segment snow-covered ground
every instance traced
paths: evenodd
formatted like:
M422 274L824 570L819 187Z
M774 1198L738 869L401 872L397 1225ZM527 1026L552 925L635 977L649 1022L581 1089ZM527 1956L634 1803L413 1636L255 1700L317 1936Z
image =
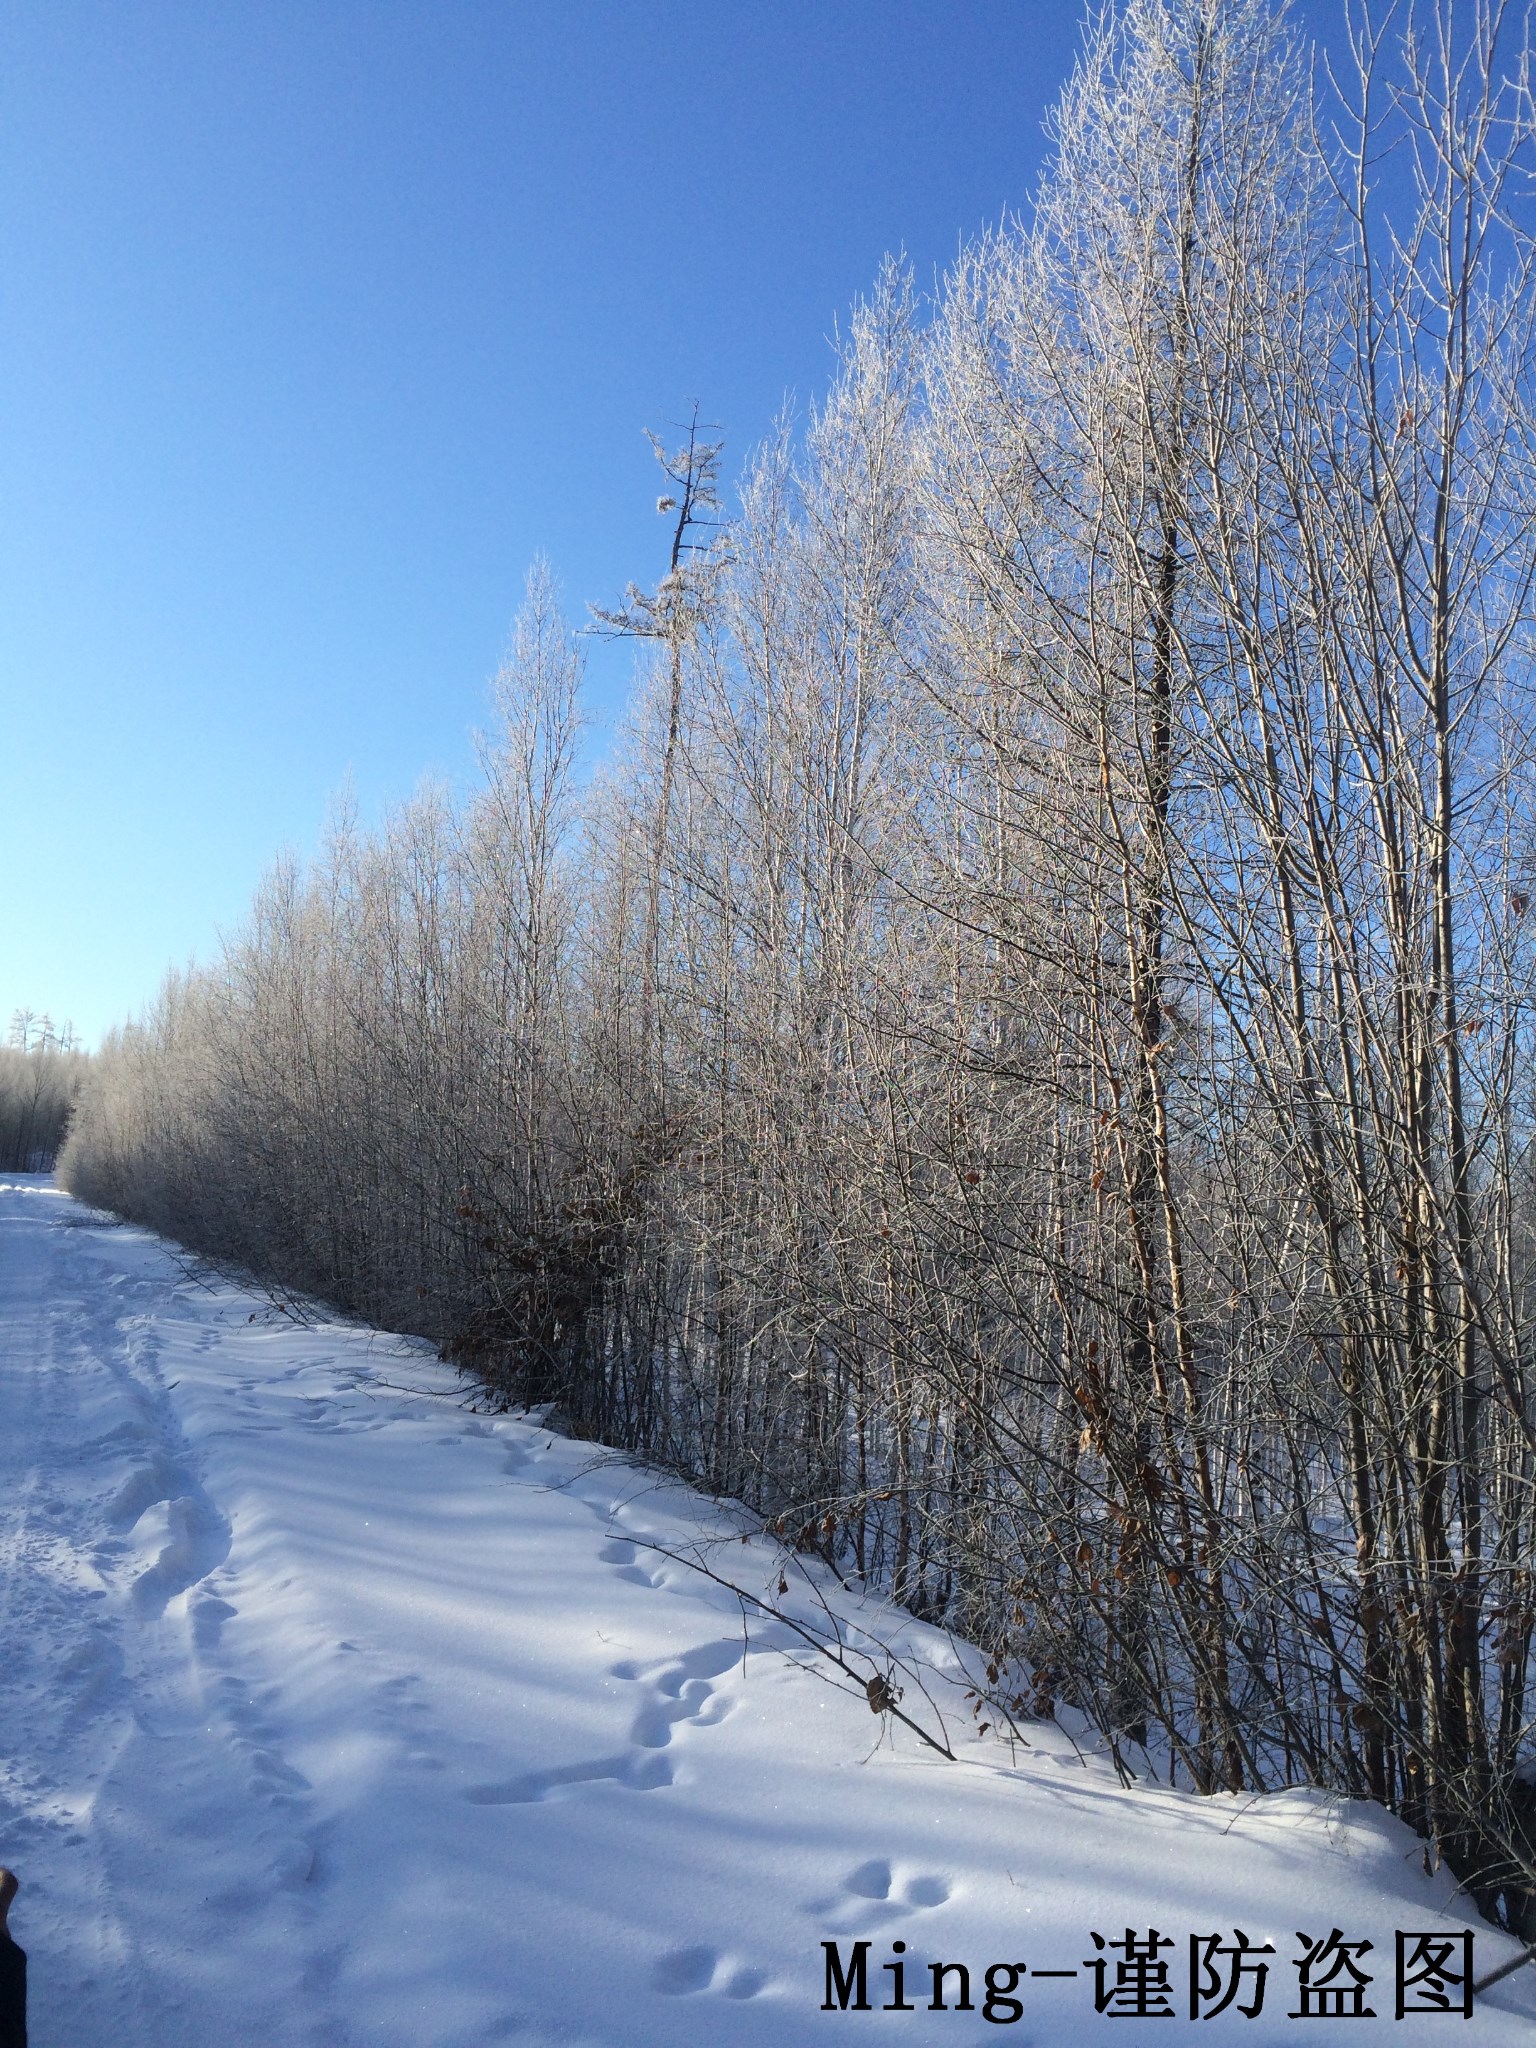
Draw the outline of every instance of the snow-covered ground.
M1394 2019L1394 1931L1465 1930L1449 1878L1423 1874L1421 1845L1377 1811L1308 1794L1216 1801L1120 1785L1054 1726L1030 1727L1027 1749L969 1735L963 1659L943 1637L791 1568L785 1611L824 1624L818 1599L929 1669L927 1701L909 1676L903 1705L932 1730L946 1724L960 1760L949 1763L885 1717L781 1623L646 1543L701 1557L718 1576L778 1601L779 1553L728 1511L524 1419L476 1415L457 1377L418 1346L333 1324L300 1328L257 1294L199 1280L148 1234L110 1225L35 1178L0 1185L0 1855L24 1880L12 1927L30 1955L33 2048L487 2048L496 2043L805 2048L805 2044L1161 2039L1165 2021L1095 2014L1093 1961L1114 1991L1125 1955L1092 1944L1160 1930L1174 2015L1187 2012L1190 1934L1275 1944L1262 2012L1250 2023L1232 2007L1209 2023L1252 2042L1359 2037L1359 2019L1296 2020L1298 1932L1367 1940L1375 2032L1406 2040L1529 2041L1536 1965L1489 1992L1469 2027L1451 2015ZM871 2011L823 2011L827 1940L848 1968L864 1938ZM931 2007L931 1961L970 1966L971 2012ZM1013 1994L984 2015L986 1966L1023 1963ZM914 2010L887 2012L896 1942ZM1480 1972L1515 1950L1479 1928Z

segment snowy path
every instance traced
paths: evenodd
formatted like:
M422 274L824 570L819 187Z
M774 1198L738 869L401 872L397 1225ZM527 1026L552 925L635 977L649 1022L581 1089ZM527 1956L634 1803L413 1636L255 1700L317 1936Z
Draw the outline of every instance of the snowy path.
M35 1179L0 1184L0 1856L23 1876L14 1929L31 1954L33 2048L460 2048L911 2043L1163 2038L1156 2021L1096 2017L1089 1931L1171 1933L1173 2009L1185 2012L1188 1933L1240 1928L1277 1949L1262 2016L1212 2022L1252 2043L1294 2039L1296 1929L1374 1940L1376 2036L1528 2042L1536 1982L1500 1985L1465 2029L1446 2017L1393 2023L1392 1930L1462 1929L1448 1879L1422 1875L1419 1845L1380 1815L1297 1793L1253 1804L1122 1790L1048 1726L1020 1753L969 1740L952 1766L903 1735L879 1748L869 1708L798 1665L782 1625L743 1621L733 1596L644 1546L718 1540L716 1568L760 1591L778 1579L770 1545L737 1542L722 1511L522 1420L471 1415L454 1376L414 1346L333 1325L301 1330L237 1287L200 1285L145 1233L108 1226ZM869 1939L870 2002L890 1997L892 1941L904 1941L914 2012L822 2012L825 1940ZM887 1613L882 1626L932 1664L953 1733L965 1724L956 1654L933 1633ZM995 1961L1080 1974L1018 1985L1021 2018L983 2020L981 1970ZM933 1959L970 1964L976 2010L928 2011ZM1359 2022L1320 2021L1302 2039L1359 2038ZM1513 1951L1484 1929L1479 1969Z

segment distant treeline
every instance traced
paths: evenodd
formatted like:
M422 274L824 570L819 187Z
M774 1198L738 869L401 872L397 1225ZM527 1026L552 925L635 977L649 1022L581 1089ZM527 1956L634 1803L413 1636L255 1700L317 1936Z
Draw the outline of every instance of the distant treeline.
M373 835L344 817L312 870L278 869L219 966L178 981L97 1060L63 1164L71 1187L202 1251L444 1346L495 1391L755 1503L795 1542L984 1643L994 1661L987 1721L1072 1704L1139 1770L1149 1755L1201 1790L1310 1782L1384 1800L1434 1842L1484 1909L1535 1934L1529 1679L1536 1614L1536 1109L1535 266L1527 227L1505 205L1532 168L1531 102L1494 10L1443 10L1442 34L1361 47L1356 114L1312 106L1307 59L1266 0L1133 0L1098 26L1055 119L1056 156L1030 217L982 238L925 307L894 265L848 325L830 395L751 464L728 522L704 433L664 454L668 573L599 619L652 657L618 765L577 792L580 649L537 571L503 671L477 795L425 795Z
M15 1045L0 1048L0 1171L42 1172L54 1167L87 1064L84 1053L63 1049L51 1039L25 1050Z

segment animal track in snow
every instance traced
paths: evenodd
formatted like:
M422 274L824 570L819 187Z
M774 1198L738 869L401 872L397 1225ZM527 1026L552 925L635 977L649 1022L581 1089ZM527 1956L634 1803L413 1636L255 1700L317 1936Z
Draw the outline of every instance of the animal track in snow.
M310 1781L268 1749L256 1748L250 1751L250 1777L252 1790L275 1801L290 1799L293 1794L311 1791Z
M632 1725L631 1740L646 1749L659 1750L670 1743L674 1726L682 1721L701 1726L716 1726L730 1710L730 1703L721 1699L704 1679L694 1679L687 1682L675 1697L659 1699L641 1709Z
M404 1673L379 1681L377 1689L383 1711L390 1713L401 1711L413 1714L429 1712L428 1704L421 1696L423 1681L418 1673Z
M150 1510L164 1502L166 1509L165 1540L154 1563L139 1575L132 1589L137 1611L149 1618L159 1617L172 1598L203 1580L228 1558L230 1543L229 1526L183 1469L172 1459L158 1454L124 1480L105 1513L110 1526L125 1535L135 1530ZM99 1544L95 1553L99 1566L121 1554L123 1545L109 1541Z
M302 1406L296 1410L297 1419L313 1430L345 1435L370 1432L387 1425L388 1417L359 1410L355 1402L344 1395L338 1398L327 1395L302 1394Z
M510 1475L517 1475L529 1471L544 1462L544 1455L541 1449L529 1445L527 1441L503 1436L501 1443L504 1470Z
M710 1680L731 1668L740 1659L739 1645L726 1640L701 1645L676 1657L647 1664L628 1659L611 1667L611 1675L629 1682L645 1681L652 1695L637 1711L630 1729L631 1748L624 1754L465 1788L461 1796L474 1805L536 1804L570 1786L611 1784L630 1790L655 1790L674 1783L674 1769L664 1754L679 1723L713 1727L730 1711L731 1702L720 1697Z
M479 1805L537 1804L568 1786L612 1783L631 1790L652 1790L672 1784L674 1775L670 1762L656 1750L641 1750L595 1761L531 1773L506 1781L469 1787L461 1794L467 1802Z
M193 1605L191 1611L194 1644L200 1654L209 1655L217 1650L225 1623L237 1615L238 1609L230 1603L205 1591Z
M903 1870L884 1858L870 1858L848 1873L833 1896L808 1902L805 1910L837 1934L856 1932L892 1922L911 1911L930 1909L944 1904L951 1896L951 1883L939 1874Z
M674 1727L685 1721L697 1726L715 1726L731 1711L731 1702L721 1697L709 1681L732 1669L740 1660L742 1650L736 1641L709 1642L654 1666L627 1659L611 1667L611 1675L625 1681L647 1681L655 1697L639 1710L631 1729L631 1741L652 1751L669 1745Z
M737 1963L706 1945L695 1945L671 1951L659 1958L652 1972L652 1987L668 1995L683 1996L709 1989L727 1997L740 2000L756 1996L766 1985L766 1972L754 1966Z
M139 1576L133 1588L134 1605L142 1615L153 1619L162 1614L172 1598L195 1585L224 1562L230 1551L230 1528L202 1496L191 1494L167 1502L167 1540L154 1564Z
M303 1836L274 1830L264 1830L252 1845L261 1857L260 1873L251 1872L212 1894L210 1901L225 1911L247 1913L260 1908L274 1886L290 1892L323 1885L325 1873L318 1843Z
M285 1890L297 1890L315 1881L319 1874L319 1859L315 1845L303 1838L296 1838L280 1845L270 1861L269 1871L272 1881Z
M625 1539L613 1539L604 1544L598 1554L601 1561L616 1566L616 1577L628 1582L639 1584L654 1590L663 1588L667 1583L667 1576L664 1570L656 1569L638 1561L639 1553L635 1544Z
M122 1650L113 1637L104 1632L94 1632L75 1648L58 1672L55 1687L63 1706L63 1725L73 1729L117 1702L124 1694L124 1660Z
M106 1520L115 1530L125 1533L133 1529L151 1507L184 1491L187 1485L186 1474L169 1459L157 1456L124 1479L106 1512Z

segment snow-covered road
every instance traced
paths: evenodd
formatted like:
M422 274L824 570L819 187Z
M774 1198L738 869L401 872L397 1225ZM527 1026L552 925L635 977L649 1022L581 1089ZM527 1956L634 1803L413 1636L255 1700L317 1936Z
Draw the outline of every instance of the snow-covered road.
M1189 1934L1275 1944L1261 2016L1213 2020L1250 2043L1295 2039L1297 1931L1365 1940L1376 2036L1528 2042L1536 1967L1488 1994L1469 2028L1449 2015L1394 2019L1394 1931L1464 1930L1448 1878L1422 1874L1421 1846L1384 1816L1303 1793L1246 1803L1122 1789L1052 1726L1019 1751L967 1738L954 1765L873 1717L863 1698L834 1689L780 1622L748 1619L733 1594L646 1546L696 1547L723 1577L772 1593L781 1560L726 1511L522 1419L474 1415L458 1379L418 1346L329 1323L302 1329L256 1294L189 1275L166 1247L22 1176L0 1186L0 1852L24 1880L12 1927L30 1954L33 2048L443 2048L911 2043L1163 2038L1158 2020L1095 2015L1093 1962L1124 1959L1091 1943L1160 1930L1171 2010L1187 2011ZM863 1620L925 1664L952 1736L965 1728L962 1657L935 1633L874 1607ZM870 2011L823 2011L826 1940L847 1966L866 1937ZM973 2007L932 2011L929 1963L969 1965ZM983 1971L992 1963L1029 1966L1012 1990L984 2014ZM1360 2039L1360 2021L1322 2019L1300 2037ZM915 2010L886 2012L899 1958ZM814 1617L815 1588L796 1579L786 1607ZM1514 1950L1481 1929L1480 1971Z

